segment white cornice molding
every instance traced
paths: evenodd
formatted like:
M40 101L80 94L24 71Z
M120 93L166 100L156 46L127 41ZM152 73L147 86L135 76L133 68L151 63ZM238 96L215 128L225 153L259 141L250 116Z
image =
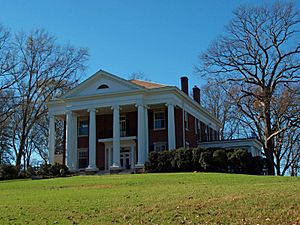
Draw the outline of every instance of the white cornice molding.
M151 96L154 94L168 94L172 93L179 98L179 102L175 99L168 103L171 104L181 106L186 110L188 110L187 107L181 105L183 104L192 108L197 111L199 111L206 117L218 126L221 127L222 123L213 115L206 110L198 103L192 99L176 87L174 86L166 86L168 87L163 87L152 89L143 89L126 91L114 93L100 94L88 96L80 96L76 97L64 98L52 100L46 103L48 107L56 106L59 105L63 105L67 103L82 101L96 100L100 98L105 99L117 97L125 97L135 95L141 95L141 101L144 97ZM144 104L149 104L149 102L145 101ZM136 102L136 104L141 104L142 102ZM169 100L166 100L167 105Z
M73 94L77 91L86 86L90 83L92 83L97 77L102 76L109 79L113 81L117 81L129 87L136 88L134 89L140 90L144 89L144 88L131 82L120 77L110 73L103 70L99 70L87 79L85 80L77 86L72 89L66 93L62 96L61 95L61 99L65 99L69 97L69 96Z

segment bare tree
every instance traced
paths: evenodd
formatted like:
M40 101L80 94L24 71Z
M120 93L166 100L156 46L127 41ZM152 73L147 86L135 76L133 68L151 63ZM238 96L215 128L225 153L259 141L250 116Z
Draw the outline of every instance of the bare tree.
M219 119L222 123L222 127L220 131L220 136L222 140L230 140L230 139L243 137L247 134L244 131L240 133L241 125L241 114L238 112L237 107L228 94L230 88L228 85L219 83L215 81L208 81L201 89L201 103L205 108Z
M239 7L234 13L234 17L230 23L226 28L226 34L221 36L212 43L208 50L200 56L201 64L197 69L200 74L214 76L218 79L236 86L237 90L235 97L237 105L251 126L263 144L264 152L267 158L268 170L270 174L275 174L274 161L275 142L274 138L296 123L289 123L280 128L276 127L273 122L274 117L272 109L272 99L276 91L283 86L289 87L292 83L296 83L300 81L299 71L300 67L300 63L299 24L300 26L299 13L292 3L278 2L272 5Z
M298 144L300 136L300 127L296 126L297 118L300 114L300 103L296 100L300 97L300 93L296 91L299 87L295 86L295 90L290 89L283 87L283 90L277 91L275 92L271 102L272 119L272 126L274 130L280 130L279 134L274 137L274 149L275 163L276 171L278 175L284 175L292 165L297 159L299 157L300 151Z
M144 73L145 72L139 71L135 72L133 72L128 78L128 79L135 80L152 81L146 77Z
M13 148L16 159L16 165L20 170L21 160L27 147L34 148L34 143L29 142L31 135L35 136L33 130L38 122L43 119L47 114L45 102L55 96L62 94L65 90L70 88L73 84L77 82L78 77L78 73L85 69L85 64L88 54L86 49L76 49L70 46L61 46L56 43L54 37L42 30L36 30L28 34L21 33L16 35L14 41L15 48L17 49L17 56L19 63L13 69L15 76L15 82L13 86L18 100L16 109L12 116L14 125L13 128L14 133L13 140Z
M17 79L13 79L18 76L13 73L13 69L18 63L18 62L15 56L16 54L14 46L11 39L11 35L9 31L5 27L0 24L0 99L2 105L0 115L0 124L4 122L8 119L12 112L15 104L12 104L13 98L13 93L11 89L16 80Z

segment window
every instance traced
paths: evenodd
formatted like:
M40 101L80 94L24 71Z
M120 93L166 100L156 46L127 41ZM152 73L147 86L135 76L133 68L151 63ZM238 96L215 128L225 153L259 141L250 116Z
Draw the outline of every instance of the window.
M88 119L80 119L78 125L78 136L88 136L89 130L89 123Z
M88 157L89 157L88 153L88 149L78 149L78 166L80 169L88 167Z
M120 119L120 135L121 137L125 137L126 135L126 116L121 116Z
M188 114L186 111L184 114L184 121L185 129L188 130L189 129L188 124Z
M163 151L167 149L166 144L166 142L157 142L155 143L154 144L154 151Z
M105 84L103 84L99 86L98 89L104 89L109 88L109 86Z
M160 111L158 112L154 112L154 129L164 129L165 127L165 113L164 111Z

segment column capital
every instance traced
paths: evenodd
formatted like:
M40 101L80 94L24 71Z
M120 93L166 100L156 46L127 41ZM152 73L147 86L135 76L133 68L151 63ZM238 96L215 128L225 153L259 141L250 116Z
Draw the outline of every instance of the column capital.
M168 106L166 107L171 106L175 106L176 104L175 103L170 101L171 102L166 102L165 106Z
M149 106L144 104L145 103L137 103L136 102L135 107L139 108L137 107L144 107L145 109L149 109L150 107Z
M69 111L66 111L66 115L78 116L77 115L79 114L71 110L67 110Z
M120 110L122 108L118 105L112 105L111 108L111 110Z
M89 108L88 107L87 112L97 112L99 111L95 108Z

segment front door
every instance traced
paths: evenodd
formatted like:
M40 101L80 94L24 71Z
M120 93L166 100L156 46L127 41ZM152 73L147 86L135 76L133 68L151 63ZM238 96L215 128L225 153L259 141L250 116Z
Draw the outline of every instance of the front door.
M121 148L120 157L120 165L122 169L130 169L131 167L131 159L130 148Z

